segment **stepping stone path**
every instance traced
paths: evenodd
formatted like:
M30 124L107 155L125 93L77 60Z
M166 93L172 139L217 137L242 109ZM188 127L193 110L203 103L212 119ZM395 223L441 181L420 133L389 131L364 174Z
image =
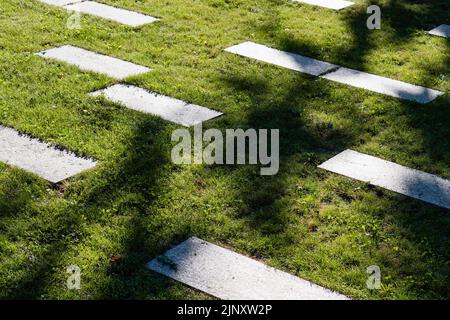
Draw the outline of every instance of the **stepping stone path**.
M318 166L320 168L377 186L417 199L445 208L450 209L450 181L428 173L409 168L371 156L350 150L347 150Z
M94 168L96 164L94 160L82 158L77 156L71 152L58 149L36 139L23 135L16 131L6 127L0 126L0 161L13 166L20 168L38 175L43 178L53 183L57 183L81 172L88 169Z
M123 79L135 75L143 74L152 70L149 68L115 58L93 52L80 48L68 45L66 45L61 47L47 50L36 54L45 58L53 59L75 65L81 69L87 71L91 71L105 74L116 79Z
M92 15L96 16L117 22L134 27L136 27L151 23L159 20L158 18L127 10L92 1L70 0L39 0L47 4L63 7L68 10Z
M192 237L168 251L163 255L147 263L148 268L204 292L221 299L256 300L266 300L270 299L277 300L343 300L349 298L292 275L267 266L262 263L200 239Z
M429 34L437 36L449 38L450 36L450 26L445 24L443 24L438 27L435 28L428 32Z
M338 10L345 8L354 4L353 2L341 0L294 0L292 1L314 5L331 9Z
M147 268L221 299L288 300L318 299L337 300L349 298L292 275L270 267L262 263L200 239L192 237L147 264ZM450 210L450 181L439 177L354 151L347 150L318 166L323 169L343 175L446 208ZM403 99L427 103L437 98L442 92L355 70L295 54L274 49L251 42L245 42L224 50L225 51L344 84ZM0 126L0 161L30 171L52 182L56 183L97 165L94 160L82 158L69 151L60 150L36 139L25 136L12 129ZM96 97L101 96L131 109L158 116L166 120L189 127L222 115L222 113L129 85L118 84L89 94ZM75 65L83 70L101 73L119 80L151 71L149 68L73 46L68 45L36 53L42 57ZM93 1L75 0L38 0L44 3L61 7L73 11L94 15L134 27L154 22L160 19ZM292 0L337 10L352 6L353 2L341 0ZM428 32L434 35L449 37L449 25L442 25Z
M102 95L106 98L114 102L119 103L131 109L159 116L166 120L189 127L222 115L222 113L203 107L187 103L168 96L160 95L135 86L118 84L105 89L91 93L92 96L98 96Z
M222 115L222 113L199 106L191 104L169 97L150 92L146 90L134 86L117 84L108 88L91 93L92 97L102 95L114 102L120 103L129 108L135 110L159 116L166 120L189 127ZM40 52L36 55L46 58L53 59L75 65L83 70L96 72L105 74L117 79L123 79L133 75L137 75L149 72L151 69L115 58L93 52L77 47L68 45Z
M337 82L403 99L415 101L421 103L427 103L437 98L443 92L375 75L342 67L325 62L305 57L295 54L274 49L258 44L251 42L244 42L244 43L225 49L225 51L290 69L331 80Z

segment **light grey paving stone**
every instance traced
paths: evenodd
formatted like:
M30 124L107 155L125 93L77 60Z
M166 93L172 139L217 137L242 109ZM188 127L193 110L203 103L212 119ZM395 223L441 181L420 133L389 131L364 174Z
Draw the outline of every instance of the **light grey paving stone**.
M64 151L53 147L36 139L23 135L16 131L10 128L0 126L0 161L36 174L51 182L56 183L66 179L83 171L95 167L96 161L79 157L68 151Z
M87 50L69 45L67 45L60 47L51 49L37 53L41 57L53 59L75 65L84 70L102 73L117 79L123 79L130 76L142 74L152 71L149 68L108 56L89 51Z
M258 300L319 300L324 299L331 300L349 299L344 296L289 274L267 266L262 263L205 241L192 237L168 251L163 255L154 259L147 264L148 268L213 296L223 299Z
M410 84L403 82L371 74L338 66L333 64L274 49L258 44L251 42L245 42L224 50L228 52L270 63L282 67L316 76L320 76L326 79L383 94L403 99L415 101L421 103L427 103L435 99L444 92Z
M69 10L97 16L110 20L134 27L136 27L160 20L157 18L139 13L99 3L92 1L86 1L70 5L64 7Z
M314 5L319 6L331 9L338 10L345 8L354 4L353 2L341 0L294 0L292 1Z
M166 120L189 127L222 115L222 113L203 107L197 105L189 104L183 101L167 96L157 94L135 86L118 84L101 90L91 93L92 96L98 96L102 95L106 98L114 102L119 103L128 108L150 114L156 115Z
M39 1L46 4L57 6L62 6L74 3L78 3L84 0L37 0Z
M428 173L409 168L371 156L350 150L346 150L320 165L320 168L374 185L442 207L450 209L450 181Z
M449 38L450 36L450 26L445 24L443 24L435 28L428 32L429 34L444 37Z
M325 62L306 57L292 53L282 51L252 42L245 42L238 45L225 49L225 51L276 65L315 76L322 74L338 67L338 66Z
M432 101L438 97L438 96L443 94L443 92L419 86L414 85L399 81L359 71L342 67L335 71L324 75L323 78L345 84L383 94L399 98L418 102L423 104Z

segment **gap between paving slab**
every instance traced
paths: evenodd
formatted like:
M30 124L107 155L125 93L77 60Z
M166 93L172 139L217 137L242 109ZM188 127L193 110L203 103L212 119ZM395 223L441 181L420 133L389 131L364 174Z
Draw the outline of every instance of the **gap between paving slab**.
M163 255L154 259L147 264L148 268L199 290L221 299L252 300L343 300L348 299L346 296L339 294L287 273L268 266L262 263L232 251L207 242L195 237L192 237L177 246L169 250Z
M74 65L85 71L91 71L101 73L120 80L131 76L143 74L152 70L146 67L142 66L116 58L97 53L84 49L69 45L64 46L47 50L37 53L37 55L46 58L53 59Z
M121 104L128 108L138 111L158 116L166 120L189 127L222 115L222 113L207 108L192 104L170 97L154 93L141 88L129 85L118 84L89 94L92 96L103 96L113 102Z
M351 150L346 150L318 166L320 168L380 187L417 199L445 208L450 209L450 181L431 174L399 165L379 158L364 154Z
M224 51L247 57L311 75L321 77L326 79L383 94L424 104L432 101L444 93L440 91L410 84L404 82L383 77L343 67L292 53L282 51L251 42L245 42L226 49Z
M81 172L85 170L94 168L96 164L95 160L83 158L76 155L72 152L58 149L48 144L22 134L10 128L0 126L0 161L12 166L14 166L33 173L53 183L57 183Z

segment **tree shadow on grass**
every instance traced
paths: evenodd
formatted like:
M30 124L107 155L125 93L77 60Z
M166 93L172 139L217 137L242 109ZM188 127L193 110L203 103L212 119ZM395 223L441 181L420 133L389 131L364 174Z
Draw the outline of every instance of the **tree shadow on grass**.
M406 117L409 124L421 132L426 146L426 156L436 163L436 168L445 168L449 158L446 139L449 135L448 98L444 96L425 106L412 102L386 97L390 105L397 105L399 109L379 118L374 114L374 120L367 118L351 104L360 104L361 94L357 95L354 101L349 101L349 112L354 116L350 125L340 132L329 127L328 134L322 135L315 124L311 123L311 107L338 98L332 96L335 87L344 86L301 75L297 76L300 81L296 82L292 76L289 80L277 82L276 77L286 77L284 72L271 73L264 81L258 75L230 70L224 73L222 80L231 92L244 93L251 100L246 106L245 120L240 120L249 128L280 128L280 163L287 163L297 155L302 160L307 153L313 154L310 165L317 165L322 160L348 148L355 148L370 141L370 136L378 134L367 125L358 121L377 121L381 123L391 117ZM387 266L387 273L397 277L405 277L412 280L408 287L412 296L442 298L447 296L449 270L446 266L449 256L447 249L449 242L448 234L450 225L448 210L434 206L378 188L368 188L387 201L386 206L368 214L392 224L401 234L402 240L412 247L410 252L401 255L393 262L394 253L384 254L378 243L372 258ZM252 178L253 171L240 186L244 191L242 198L249 206L247 222L250 228L258 231L262 238L268 233L281 236L290 222L285 220L279 205L290 191L285 172L290 169L282 165L278 176ZM422 12L410 11L404 3L389 1L388 6L381 8L387 18L384 23L398 21L389 27L398 30L390 40L398 43L411 40L419 28L427 28L433 23L429 15L437 13L443 18L444 14L438 9L447 6L443 1L427 2L419 1L428 9ZM356 38L352 46L336 53L337 57L350 63L352 67L363 69L365 55L376 48L376 39L369 39L366 24L367 12L354 11L345 16ZM277 37L276 42L280 44L277 49L306 55L313 58L319 56L320 49L285 36L277 36L281 34L272 29L270 34ZM426 262L413 264L408 259L418 255L428 256ZM344 117L349 120L348 114L333 107L328 113ZM233 63L239 59L250 65L260 63L239 56ZM274 103L270 91L276 91L279 99ZM262 64L260 71L275 67ZM348 187L339 193L353 193ZM407 20L410 14L414 14L414 19ZM325 179L332 174L321 174ZM400 20L395 19L397 15L401 15ZM276 18L276 25L282 25ZM275 223L276 227L267 228ZM369 93L372 97L378 94ZM314 96L318 91L322 94Z
M126 298L156 296L163 296L175 284L144 270L148 257L153 257L168 245L190 236L189 229L183 224L175 225L171 234L165 233L163 237L158 229L164 222L163 218L154 216L148 209L153 199L165 190L164 180L169 161L170 134L164 121L153 117L144 116L138 124L123 153L117 158L119 163L111 163L102 168L97 168L100 172L84 182L81 190L68 190L67 199L74 203L65 207L62 212L56 213L49 232L44 231L33 236L34 240L42 243L47 248L26 267L28 271L25 276L7 285L12 288L5 293L4 298L13 299L20 298L33 299L46 297L49 287L54 287L55 275L66 269L61 260L66 253L77 249L77 245L87 241L90 235L86 228L90 224L100 224L107 229L113 228L107 220L114 221L119 215L126 222L117 227L127 229L125 239L116 239L122 246L119 253L121 259L111 259L104 250L100 250L98 266L100 273L107 272L96 280L96 272L90 272L89 292L80 291L80 297L113 298ZM72 291L71 299L77 297L76 291ZM61 288L65 288L65 279L61 281ZM152 223L152 219L157 219L160 223ZM105 218L104 211L110 212ZM96 266L88 266L91 271ZM82 270L82 287L83 285L83 268ZM26 227L32 229L32 224Z
M409 1L388 0L380 3L380 6L382 10L382 21L396 32L391 33L392 36L390 40L397 43L407 41L414 37L418 32L424 31L428 31L441 24L448 23L450 8L450 2L443 0L419 0ZM356 26L352 28L355 30Z
M333 174L319 173L315 166L343 149L365 144L373 133L365 121L370 121L358 107L359 97L351 101L339 100L343 108L337 108L333 95L336 86L340 91L341 85L331 85L328 81L291 72L279 71L275 74L268 72L265 79L250 73L240 74L238 69L223 73L222 81L230 94L237 93L243 94L249 99L244 117L236 121L242 128L280 128L281 173L274 177L258 177L258 170L250 166L223 167L223 175L233 174L240 177L236 181L244 205L239 207L238 218L245 221L249 229L255 231L260 239L271 235L278 239L273 242L273 250L267 253L267 257L274 256L287 263L282 267L292 270L288 257L280 257L278 253L286 243L295 247L295 237L284 233L293 221L282 211L292 205L285 202L286 197L292 196L292 187L304 187L306 193L311 191L305 186L291 186L290 174L322 181ZM143 120L138 126L123 155L118 157L118 166L111 165L113 172L103 171L99 177L87 182L75 205L71 204L54 223L50 239L44 231L38 240L48 244L48 248L39 259L43 264L32 268L26 277L14 284L14 291L7 298L40 298L52 283L53 272L51 268L59 265L59 260L67 250L73 248L72 242L63 235L74 232L80 242L88 237L78 218L81 213L94 223L101 209L114 209L107 219L119 214L128 217L127 234L119 253L122 258L108 260L104 278L94 282L94 296L100 298L129 298L166 297L171 288L180 286L160 276L146 271L144 266L150 257L155 257L170 246L198 233L189 218L175 217L168 220L152 211L152 201L168 189L164 180L168 163L167 152L168 130L157 121ZM389 219L403 232L402 236L426 258L420 266L403 255L394 260L391 247L386 255L375 246L374 259L391 269L386 274L397 268L395 277L416 277L423 282L411 285L411 291L419 296L448 297L448 226L448 211L379 189L370 190L388 201L387 205L367 215L379 215L385 220ZM411 119L411 126L418 127L424 132L428 155L441 166L448 161L448 148L442 148L443 143L448 140L448 110L445 98L441 98L437 102L423 107L411 103L396 101L405 115ZM365 22L366 14L358 11L350 24L357 34L354 45L337 55L353 62L353 66L362 67L364 55L376 44L366 39ZM319 49L287 38L280 38L280 49L314 57L314 52L319 53ZM326 117L326 113L340 117L348 122L338 128L330 121L314 118L314 107ZM335 191L348 203L356 202L352 185ZM402 41L414 35L413 30L406 29L397 41ZM251 249L244 249L258 257L262 249ZM397 14L409 12L395 4ZM298 169L288 168L296 162L303 163ZM410 28L415 28L413 20L408 22ZM283 77L283 81L275 82L278 76ZM323 105L329 106L330 110L322 109ZM217 170L214 166L205 170ZM277 89L276 99L272 94ZM110 259L103 255L100 259ZM244 64L254 63L246 60ZM69 218L62 218L65 213Z
M430 30L443 23L448 23L450 8L450 2L439 0L427 1L423 0L407 1L388 0L379 2L382 12L382 29L388 29L383 34L388 36L384 40L389 44L399 45L413 41L421 32ZM418 150L414 157L424 153L435 163L443 167L448 166L448 159L450 159L449 137L450 119L449 101L448 92L427 104L423 105L399 99L396 105L400 105L400 111L395 115L401 117L407 117L411 128L420 130L424 143L424 150ZM379 46L375 38L369 36L375 31L368 30L365 26L365 19L369 16L363 11L343 11L343 19L349 25L355 40L353 46L342 51L338 55L342 61L351 61L352 66L363 68L364 58L369 51L374 50ZM441 62L444 67L441 72L424 66L424 75L430 73L438 77L449 77L450 55L447 55L446 61ZM414 84L428 86L426 77L416 80ZM450 50L450 39L440 39L447 42L447 50ZM429 43L434 41L433 36L429 35Z

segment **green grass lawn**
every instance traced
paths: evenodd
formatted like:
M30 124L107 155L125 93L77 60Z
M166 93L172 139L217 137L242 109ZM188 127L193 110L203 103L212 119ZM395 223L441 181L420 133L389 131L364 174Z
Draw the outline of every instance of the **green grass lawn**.
M34 175L0 163L0 298L71 299L133 298L142 299L202 299L210 297L145 269L145 263L192 235L223 246L352 297L366 299L450 299L450 211L315 168L318 164L349 148L450 179L450 98L447 93L426 106L393 98L236 56L222 50L247 40L348 67L444 91L450 88L450 40L427 35L425 31L450 21L449 0L356 0L356 5L338 12L284 0L104 0L100 1L158 17L163 20L135 29L83 14L80 31L66 28L67 11L32 0L2 0L0 11L0 124L99 160L98 167L55 186ZM149 74L129 78L124 82L226 113L204 124L204 128L280 128L280 170L277 176L260 176L258 165L220 166L195 165L177 166L170 161L171 133L180 126L86 95L116 82L111 77L80 71L77 67L36 57L34 53L66 43L154 68ZM367 5L378 4L382 7L382 29L373 31L366 29ZM372 291L366 288L366 268L371 265L381 266L382 289ZM82 269L81 290L66 289L66 266L77 265Z

